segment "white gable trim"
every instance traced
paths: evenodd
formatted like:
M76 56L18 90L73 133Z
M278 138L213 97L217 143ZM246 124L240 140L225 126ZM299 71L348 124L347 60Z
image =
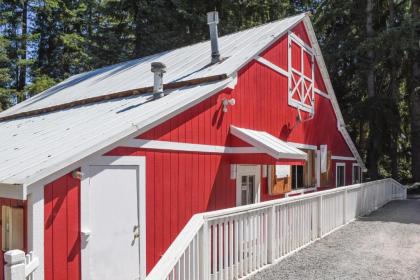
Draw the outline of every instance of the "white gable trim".
M315 93L325 98L330 99L330 98L327 93L324 92L314 87L314 93Z
M306 29L310 40L314 50L314 55L320 69L321 75L323 79L335 113L337 117L338 121L337 126L349 148L359 164L364 171L368 170L367 169L350 136L345 128L345 123L340 109L335 94L322 54L311 22L307 13L303 20Z
M197 144L176 142L166 141L150 140L140 139L130 139L122 146L127 147L131 147L144 149L159 150L175 151L198 152L206 153L229 154L249 154L262 153L264 152L254 147L231 147L215 145Z
M354 161L357 160L353 157L338 156L334 156L334 155L330 158L333 160L339 160L350 161Z
M278 73L288 78L290 77L290 73L286 70L274 64L268 60L260 56L258 56L254 59L256 60L262 64L268 67Z

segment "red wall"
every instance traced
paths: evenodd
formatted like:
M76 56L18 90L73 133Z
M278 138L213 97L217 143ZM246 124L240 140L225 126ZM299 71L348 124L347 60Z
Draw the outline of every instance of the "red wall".
M288 79L256 61L252 61L238 73L238 82L234 90L226 89L138 137L144 139L228 146L244 146L243 142L229 135L230 125L266 131L286 141L315 145L327 144L334 156L353 156L337 128L337 122L330 100L316 94L315 99L315 116L313 120L298 125L292 130L288 129L294 126L297 113L296 109L288 105L287 96ZM144 150L134 148L118 147L106 155L117 155L146 156L147 266L149 272L194 213L235 206L236 194L235 181L230 179L230 163L271 164L275 161L266 155L230 155ZM79 238L80 226L80 182L67 175L46 186L45 193L45 271L46 279L80 279L80 242ZM282 38L261 56L287 70L287 39ZM223 114L221 104L223 99L234 97L237 104L228 107L228 112ZM274 199L267 192L267 179L262 179L261 184L261 200ZM317 66L315 72L315 86L326 92ZM309 44L302 25L298 25L294 31ZM346 183L351 183L351 163L346 161ZM308 117L304 112L303 117Z
M353 156L337 128L337 121L329 99L315 95L315 119L296 126L291 132L288 128L294 126L297 113L295 108L288 106L287 93L288 82L286 78L254 60L239 72L237 85L234 90L226 89L138 137L144 139L228 146L244 146L243 142L229 135L229 128L231 124L242 127L266 131L286 141L316 145L327 144L333 155L344 156ZM146 156L147 236L147 271L151 269L194 213L235 206L236 196L235 181L229 179L231 163L248 163L263 164L274 163L267 155L246 155L236 156L196 153L145 150L119 147L107 155L123 155ZM287 69L287 38L283 37L262 55L271 62ZM228 113L222 113L222 99L234 97L237 104L228 107ZM261 182L261 199L265 200L282 197L270 197L267 192L267 182L264 178ZM294 31L309 44L300 24ZM318 87L325 91L322 79L316 77ZM349 184L352 176L346 175L346 180Z
M80 180L72 178L71 174L68 174L45 186L44 197L44 209L45 237L44 252L45 280L80 280Z

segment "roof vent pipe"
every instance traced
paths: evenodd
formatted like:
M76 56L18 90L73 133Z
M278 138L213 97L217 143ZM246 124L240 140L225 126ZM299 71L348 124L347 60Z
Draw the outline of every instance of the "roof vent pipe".
M211 58L212 56L211 62L212 64L216 63L220 61L220 57L218 39L218 26L219 20L218 13L217 11L207 12L207 22L209 26L210 35L211 47Z
M154 74L154 78L153 95L155 99L159 98L164 96L163 91L163 74L166 73L166 65L160 62L152 62L151 65L151 70Z

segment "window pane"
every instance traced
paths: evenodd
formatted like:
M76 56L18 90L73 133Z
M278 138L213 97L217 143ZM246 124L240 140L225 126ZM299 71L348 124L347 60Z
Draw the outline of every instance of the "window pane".
M297 188L302 188L304 187L303 180L303 166L297 166Z
M337 179L337 187L344 186L345 184L344 175L345 177L345 167L343 166L337 166L337 175L336 173Z

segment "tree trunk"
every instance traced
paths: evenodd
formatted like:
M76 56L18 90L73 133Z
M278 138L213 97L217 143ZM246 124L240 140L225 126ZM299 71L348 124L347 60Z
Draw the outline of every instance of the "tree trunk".
M28 7L28 2L29 1L25 0L21 2L22 4L21 30L20 57L21 62L19 68L18 78L17 91L22 94L25 87L26 85L27 65L26 61L27 57L27 29ZM24 96L22 95L21 98L24 99Z
M391 67L389 76L391 80L390 83L390 93L391 103L393 115L392 117L395 121L390 125L391 135L390 155L391 161L391 173L393 178L398 179L398 140L400 128L400 118L398 106L399 102L399 95L397 71L397 67L398 63L397 59L398 57L395 44L395 36L392 36L390 48L390 65ZM394 0L388 0L390 28L395 27L396 14L395 13L395 5Z
M370 178L373 180L379 178L378 167L378 144L377 146L378 136L377 129L378 129L376 120L377 120L376 114L377 110L374 109L375 104L374 100L375 96L375 85L374 60L374 52L372 48L370 48L367 53L368 61L369 61L367 70L366 74L367 84L367 94L370 106L369 111L369 134L368 157L368 166ZM373 20L373 5L372 0L366 0L366 33L368 41L374 37Z
M420 63L420 51L417 45L410 55L410 60L412 61L411 86L410 100L411 126L411 135L412 169L412 177L415 182L420 182ZM412 19L414 23L418 22L420 19L420 4L416 1L412 1ZM418 38L420 38L420 32L415 30L413 25L412 28L412 44L418 44Z

